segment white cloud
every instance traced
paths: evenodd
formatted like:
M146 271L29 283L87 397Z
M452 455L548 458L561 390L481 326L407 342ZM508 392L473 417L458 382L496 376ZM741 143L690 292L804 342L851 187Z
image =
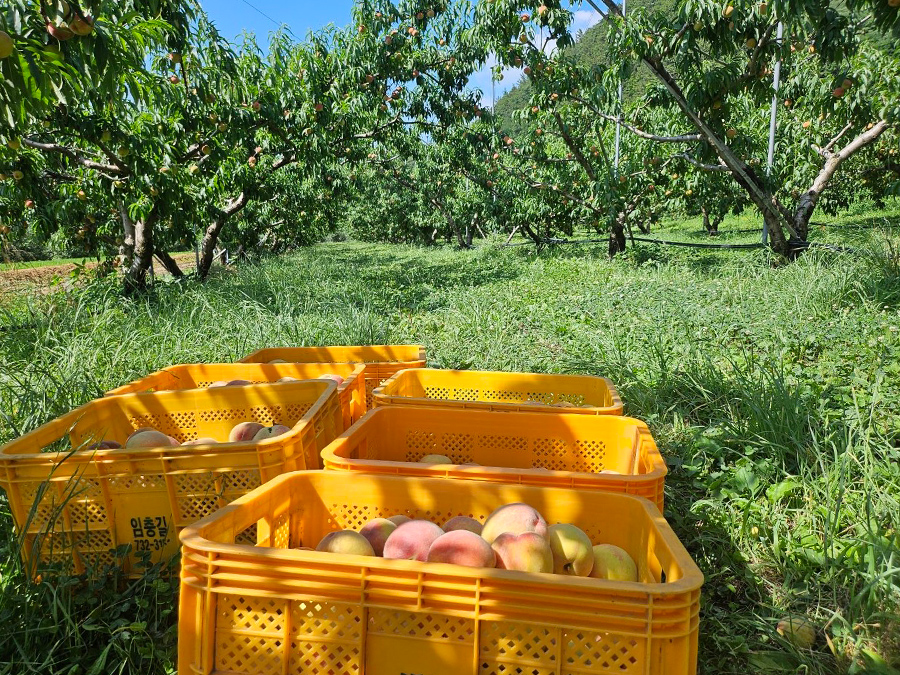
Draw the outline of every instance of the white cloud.
M591 9L592 10L576 10L573 14L572 31L576 36L578 32L586 30L596 24L602 19L602 15L596 11Z

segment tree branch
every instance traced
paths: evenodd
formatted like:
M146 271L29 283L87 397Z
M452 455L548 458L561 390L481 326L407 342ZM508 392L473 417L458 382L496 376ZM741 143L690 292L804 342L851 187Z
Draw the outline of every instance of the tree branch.
M686 143L702 141L704 140L703 134L686 134L675 136L662 136L651 134L637 128L623 120L619 120L615 117L602 112L595 110L596 114L612 122L617 122L634 134L645 139L663 143ZM575 98L581 102L581 99Z
M836 143L852 128L852 122L848 122L837 135L833 138L822 148L815 145L812 146L820 155L827 159L831 157L832 155L831 151Z
M723 163L715 165L703 163L691 157L686 153L681 153L674 156L680 158L681 158L700 169L708 171L728 172L731 170Z
M60 154L88 169L107 173L122 176L128 175L128 171L114 165L103 164L86 158L82 156L74 149L53 143L43 143L26 138L21 142L28 147L45 152L50 152Z

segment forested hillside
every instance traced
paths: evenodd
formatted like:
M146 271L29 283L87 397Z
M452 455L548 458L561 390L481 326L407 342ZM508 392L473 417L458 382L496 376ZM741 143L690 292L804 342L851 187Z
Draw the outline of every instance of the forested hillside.
M503 131L514 136L522 133L526 126L514 119L513 112L528 106L531 95L531 87L527 77L522 77L520 81L497 101L495 108L498 123ZM582 64L607 64L610 60L607 55L607 40L608 28L605 22L601 21L575 37L577 42L567 50ZM633 100L643 93L651 78L649 72L643 68L638 68L625 80L624 95L626 102ZM674 0L634 0L628 3L629 10L638 9L668 13L675 5Z

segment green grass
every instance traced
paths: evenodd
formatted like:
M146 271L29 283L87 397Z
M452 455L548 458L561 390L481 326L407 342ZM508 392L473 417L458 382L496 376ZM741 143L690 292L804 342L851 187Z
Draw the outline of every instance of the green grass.
M900 225L896 212L850 216L840 224L870 223L874 229L847 230L859 254L813 250L791 265L775 266L764 251L712 252L645 245L609 262L603 246L567 246L537 255L528 247L500 250L493 243L468 252L348 243L324 245L217 276L204 285L163 284L150 297L127 301L103 283L80 290L9 302L0 309L0 441L8 440L119 384L171 363L234 360L261 346L412 342L426 345L432 366L600 374L618 383L629 414L647 420L669 464L665 515L704 572L699 661L701 673L800 673L889 672L900 667ZM174 670L174 590L156 571L138 584L113 579L102 582L29 583L16 561L10 517L4 504L0 519L6 549L0 554L0 673L126 672L153 675ZM814 650L797 650L774 632L778 619L788 614L808 617L818 628ZM653 234L690 233L697 223L670 224Z

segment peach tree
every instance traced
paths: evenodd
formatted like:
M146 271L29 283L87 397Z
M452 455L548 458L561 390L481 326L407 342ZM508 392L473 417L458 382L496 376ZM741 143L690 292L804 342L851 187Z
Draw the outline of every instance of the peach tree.
M837 174L849 159L884 136L895 138L900 108L900 59L897 51L883 45L897 40L900 15L886 0L847 3L839 7L817 0L802 3L768 2L712 2L693 0L684 3L673 17L639 10L624 18L615 0L588 3L609 15L614 25L612 49L623 68L638 63L649 70L663 91L651 94L645 103L664 109L671 121L667 131L641 129L624 115L624 128L659 144L663 135L680 136L684 156L695 168L727 175L764 217L773 251L789 259L807 245L810 219ZM767 175L760 160L763 121L753 113L766 110L773 95L772 73L780 60L781 76L779 122L810 130L805 138L782 134L772 173ZM598 114L614 119L620 114L610 107L609 96L596 95L592 104ZM617 74L608 74L602 79L608 92Z

